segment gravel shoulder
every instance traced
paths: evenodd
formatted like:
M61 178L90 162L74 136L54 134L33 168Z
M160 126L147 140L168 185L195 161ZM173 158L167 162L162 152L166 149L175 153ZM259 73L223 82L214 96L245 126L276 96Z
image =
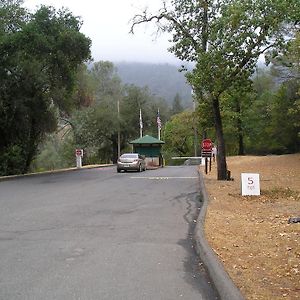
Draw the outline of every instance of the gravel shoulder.
M210 199L205 222L205 232L208 242L223 264L227 272L246 299L300 299L300 223L288 224L289 217L300 217L300 153L291 155L271 156L258 157L254 156L242 156L228 157L227 164L234 181L216 181L216 163L213 163L212 172L204 176L206 188ZM241 196L241 173L260 173L261 196ZM202 165L200 169L204 172Z

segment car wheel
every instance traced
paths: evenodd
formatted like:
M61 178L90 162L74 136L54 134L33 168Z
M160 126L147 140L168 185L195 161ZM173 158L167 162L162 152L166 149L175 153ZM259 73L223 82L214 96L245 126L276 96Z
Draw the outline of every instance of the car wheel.
M117 172L120 173L122 171L119 169L117 169Z

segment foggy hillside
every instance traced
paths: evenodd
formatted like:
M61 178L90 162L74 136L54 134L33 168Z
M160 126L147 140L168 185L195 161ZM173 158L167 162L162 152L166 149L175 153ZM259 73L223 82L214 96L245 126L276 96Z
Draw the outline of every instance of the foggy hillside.
M182 106L191 106L192 101L191 94L191 87L187 83L183 72L178 71L179 67L174 65L166 64L133 63L125 62L120 63L114 63L117 69L119 75L123 83L129 84L133 84L137 86L142 87L148 86L152 93L158 96L163 98L170 104L172 103L177 92L179 94L182 100Z

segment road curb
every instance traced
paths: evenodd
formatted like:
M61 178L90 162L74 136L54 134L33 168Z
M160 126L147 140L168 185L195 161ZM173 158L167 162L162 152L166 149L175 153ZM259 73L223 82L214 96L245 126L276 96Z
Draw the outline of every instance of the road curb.
M107 167L114 166L113 164L101 164L97 165L92 165L84 166L81 168L75 168L77 167L62 169L54 170L42 172L32 173L25 174L15 175L4 176L0 177L0 182L3 181L18 179L26 177L31 177L48 175L53 174L57 174L66 172L79 171L88 169L99 168L103 168Z
M202 175L201 171L198 171L199 176L200 188L200 193L203 203L197 220L197 224L195 230L196 250L207 270L216 288L221 300L245 300L240 291L235 285L224 268L222 264L218 258L209 245L205 237L204 230L204 226L205 218L209 200L209 198L205 187L203 175Z

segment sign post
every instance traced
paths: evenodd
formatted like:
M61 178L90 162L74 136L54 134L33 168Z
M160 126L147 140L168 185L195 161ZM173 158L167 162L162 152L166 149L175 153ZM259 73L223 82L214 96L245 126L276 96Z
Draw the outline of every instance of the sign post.
M210 158L210 162L211 164L212 148L212 141L209 139L205 139L202 141L201 148L202 148L201 155L203 157L205 157L205 172L207 175L208 171L208 158ZM211 170L211 166L210 164L210 168Z
M83 153L83 149L76 149L75 154L76 152L76 167L78 168L82 168L82 161Z

